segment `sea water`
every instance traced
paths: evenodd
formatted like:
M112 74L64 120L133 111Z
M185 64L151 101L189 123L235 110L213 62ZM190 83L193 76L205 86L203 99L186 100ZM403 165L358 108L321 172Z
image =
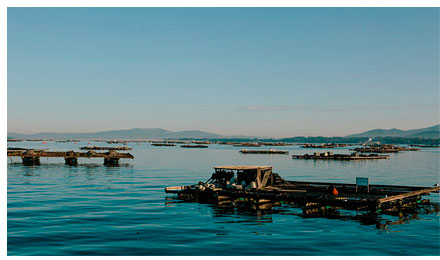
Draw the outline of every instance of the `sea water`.
M349 153L352 147L331 149L304 149L297 145L281 147L260 147L254 149L269 149L288 150L290 155L250 154L245 155L238 153L241 148L224 145L211 145L207 148L155 147L148 143L127 143L133 150L120 152L129 152L135 156L134 160L122 159L119 167L105 167L102 158L80 158L78 167L64 165L64 158L41 158L40 166L23 166L20 158L8 158L7 173L7 247L8 255L440 255L440 217L438 212L424 213L399 221L399 217L382 215L384 223L392 223L384 228L349 219L311 218L303 216L302 209L282 204L269 210L257 210L234 208L221 208L214 205L180 201L163 191L166 186L188 185L208 180L213 171L213 166L224 165L264 165L273 166L273 170L288 180L355 183L356 177L368 177L371 184L431 186L439 182L439 164L440 152L438 148L423 148L419 151L408 151L391 154L389 159L361 161L322 161L292 159L291 155L318 152L332 151L336 153ZM89 145L110 146L104 143L82 141L77 143L35 142L7 143L10 147L33 148L47 148L53 151L80 151L80 147ZM432 202L439 203L439 194L427 196Z

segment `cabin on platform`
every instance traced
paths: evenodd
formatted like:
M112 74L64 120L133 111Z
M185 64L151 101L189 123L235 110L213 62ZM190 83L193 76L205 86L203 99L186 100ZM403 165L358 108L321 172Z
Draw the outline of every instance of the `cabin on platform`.
M274 178L271 166L215 166L214 169L215 171L209 180L213 183L225 189L242 189L247 187L259 189L273 184Z

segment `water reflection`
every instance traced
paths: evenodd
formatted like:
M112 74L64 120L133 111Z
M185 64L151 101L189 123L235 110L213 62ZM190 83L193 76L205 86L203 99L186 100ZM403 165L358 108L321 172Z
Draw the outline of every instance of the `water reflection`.
M89 169L95 169L99 168L110 169L116 169L120 168L129 169L133 169L134 165L127 163L122 163L117 166L107 166L102 164L94 163L90 163L80 164L76 166L67 165L63 163L55 163L36 165L25 165L21 162L10 162L12 163L8 163L8 167L20 167L24 169L48 169L46 170L57 169L63 170L76 169L80 170Z
M436 214L438 215L440 211L440 203L431 203L418 206L409 211L385 212L375 212L346 210L342 208L338 208L326 206L320 207L303 207L291 203L287 204L273 203L265 203L264 208L258 207L253 207L248 205L222 204L200 203L206 205L212 209L212 216L216 219L216 223L240 223L260 225L273 222L273 216L277 214L295 216L303 218L315 218L338 219L344 221L353 221L358 222L362 225L373 226L380 230L389 231L391 226L395 225L408 224L412 221L423 219L423 215ZM169 207L175 204L197 203L198 202L181 201L171 197L167 197L165 205Z

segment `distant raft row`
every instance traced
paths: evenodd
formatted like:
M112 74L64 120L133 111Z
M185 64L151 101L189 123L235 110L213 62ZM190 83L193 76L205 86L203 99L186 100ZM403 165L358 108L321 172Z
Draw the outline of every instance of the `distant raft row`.
M384 144L380 145L372 145L365 147L350 149L353 151L365 153L394 153L402 151L417 151L421 149L419 148L405 147L401 147L387 144Z
M132 150L132 148L123 146L109 147L90 146L80 147L81 150Z
M286 151L282 151L273 149L265 150L251 150L243 149L238 152L245 154L287 154L290 152Z
M321 153L316 152L312 155L307 154L301 155L292 155L293 160L294 159L302 159L323 160L362 160L383 159L388 159L389 157L388 155L368 154L355 153L347 154L334 154L333 152L329 152Z

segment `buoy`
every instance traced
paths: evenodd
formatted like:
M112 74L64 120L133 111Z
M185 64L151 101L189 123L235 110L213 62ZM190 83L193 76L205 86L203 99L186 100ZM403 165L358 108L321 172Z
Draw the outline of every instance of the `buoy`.
M336 188L333 188L332 194L336 196L338 195L338 192Z
M42 144L47 144L47 142L42 142Z

